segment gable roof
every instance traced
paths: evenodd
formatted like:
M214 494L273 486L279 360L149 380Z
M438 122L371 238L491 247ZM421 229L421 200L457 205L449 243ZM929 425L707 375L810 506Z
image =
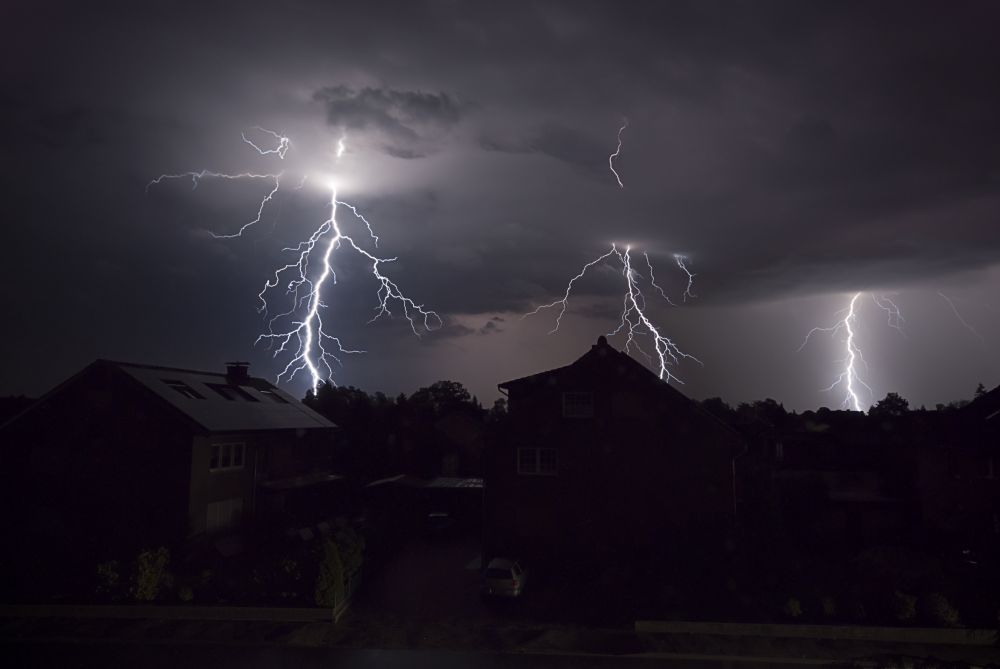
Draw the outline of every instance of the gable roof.
M735 428L702 407L700 403L693 401L672 385L663 380L656 374L634 359L626 352L617 350L609 344L606 337L601 335L596 342L584 355L568 365L528 376L500 383L498 387L505 390L541 384L556 380L568 375L587 375L591 370L608 369L615 367L617 375L634 383L648 386L656 392L664 393L688 406L691 410L703 415L742 440L742 435Z
M605 336L600 336L595 344L582 356L568 365L498 384L499 388L506 389L549 381L550 379L562 377L567 373L581 373L588 369L606 368L616 364L619 376L624 376L640 383L651 384L664 391L672 393L679 397L689 401L687 397L629 355L610 346Z
M998 386L974 399L973 401L960 410L965 416L970 416L973 420L988 421L992 424L1000 422L1000 384Z
M113 368L149 391L160 400L185 416L192 423L206 432L238 432L289 429L332 429L336 425L267 380L248 376L237 379L222 372L210 372L98 359L80 372L48 392L34 406L39 406L47 399L61 392L97 368ZM29 408L10 422L33 410Z

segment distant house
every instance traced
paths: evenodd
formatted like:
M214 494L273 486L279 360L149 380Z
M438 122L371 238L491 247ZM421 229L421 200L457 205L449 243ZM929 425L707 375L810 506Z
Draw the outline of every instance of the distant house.
M509 431L488 449L485 469L484 552L486 556L507 555L543 562L576 561L609 553L620 557L681 545L688 547L706 540L719 549L734 520L734 458L744 449L740 435L627 355L611 347L604 336L585 355L569 365L498 385L509 397Z
M24 542L31 553L70 547L75 557L109 555L141 545L176 545L201 537L238 528L285 512L299 501L322 502L323 494L338 478L332 471L333 424L268 381L248 376L246 364L236 363L219 373L98 360L43 396L39 401L0 427L5 529Z
M974 544L989 543L1000 544L1000 385L958 410L940 412L937 428L919 448L916 485L924 527L930 538L947 537Z
M799 545L831 548L897 541L906 536L914 520L911 516L909 488L913 458L905 455L909 446L908 433L896 434L903 423L883 429L873 425L870 418L859 412L823 410L815 415L809 411L801 421L795 421L770 435L770 443L758 443L741 463L738 473L739 487L766 496L747 504L758 512L745 518L747 529L760 538L779 539Z

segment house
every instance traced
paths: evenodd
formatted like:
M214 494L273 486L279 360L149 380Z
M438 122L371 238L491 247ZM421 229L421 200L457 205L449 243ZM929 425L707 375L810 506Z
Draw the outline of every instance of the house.
M925 532L929 540L961 541L964 545L1000 544L1000 385L960 409L940 412L936 428L917 450L916 488Z
M70 549L75 561L119 555L142 546L176 546L293 512L298 508L320 504L339 478L332 471L332 451L335 425L266 380L249 376L246 363L230 363L225 372L206 372L98 359L0 427L5 527L25 547L28 557Z
M734 459L743 451L743 442L738 433L624 353L613 348L602 335L586 354L567 366L498 384L509 400L508 432L488 446L484 482L484 556L511 555L537 563L579 563L611 554L618 556L653 555L681 547L706 546L719 551L735 520Z

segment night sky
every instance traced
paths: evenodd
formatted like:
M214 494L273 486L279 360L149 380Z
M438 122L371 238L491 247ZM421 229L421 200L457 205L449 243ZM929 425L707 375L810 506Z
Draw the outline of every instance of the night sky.
M906 319L897 332L870 298L859 301L856 338L867 362L865 405L895 390L916 406L970 397L977 383L1000 384L1000 58L997 2L571 2L491 3L7 3L0 16L6 28L2 51L3 242L0 247L5 341L0 360L0 394L40 394L98 357L210 370L233 358L250 360L252 374L274 377L288 361L253 343L266 326L256 297L265 282L328 215L329 183L372 222L381 238L378 253L399 260L381 267L410 297L441 314L445 326L417 339L402 318L371 323L377 287L356 255L336 251L337 282L324 296L326 329L365 354L344 357L337 382L396 394L448 378L462 382L489 404L499 382L569 363L616 325L624 288L620 270L599 266L577 285L559 333L548 335L557 314L520 315L561 296L569 279L614 242L648 252L664 290L678 302L686 284L672 254L686 255L698 296L673 308L648 294L650 319L704 366L686 362L673 370L691 398L721 396L732 404L770 396L797 410L842 404L843 389L824 391L842 368L844 337L819 334L798 351L810 328L833 324L856 290L890 297ZM252 220L271 186L267 181L173 180L144 189L159 174L201 170L288 173L259 223L236 239L213 239ZM292 139L285 160L259 155L240 139L256 126L275 130ZM607 166L623 117L630 120L616 164L625 188L619 188ZM300 396L310 383L304 374L286 386ZM356 220L337 218L362 240ZM342 133L348 150L334 158Z

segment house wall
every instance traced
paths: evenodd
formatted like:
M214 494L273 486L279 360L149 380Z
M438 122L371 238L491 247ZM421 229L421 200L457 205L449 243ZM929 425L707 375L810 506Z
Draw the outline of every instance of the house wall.
M270 431L219 433L194 437L191 452L188 509L188 533L192 536L209 530L209 513L218 513L219 507L210 510L211 505L239 500L240 512L231 518L232 526L245 525L261 515L281 511L285 506L285 497L292 493L263 493L259 484L267 481L305 475L315 472L332 469L332 438L329 430L272 430ZM213 445L245 444L243 467L211 470L210 463Z
M89 576L81 582L91 583L94 566L97 560L133 558L138 547L170 544L184 536L191 438L190 428L163 406L160 401L113 368L98 365L88 369L0 432L5 526L15 540L8 544L12 553L21 548L25 559L38 563L71 559L66 567L84 569Z
M923 527L931 535L950 535L963 537L976 543L986 541L998 542L1000 535L1000 453L995 445L974 441L970 443L929 444L919 448L917 483ZM992 456L994 462L991 476L989 461Z
M485 550L490 554L511 554L545 561L601 551L659 549L711 535L716 539L733 521L732 457L740 449L740 437L654 378L653 382L590 370L573 374L569 369L559 378L510 388L510 432L503 441L491 445L487 468ZM517 448L557 448L558 470L555 476L517 474ZM592 418L563 418L564 392L592 392L595 410Z

